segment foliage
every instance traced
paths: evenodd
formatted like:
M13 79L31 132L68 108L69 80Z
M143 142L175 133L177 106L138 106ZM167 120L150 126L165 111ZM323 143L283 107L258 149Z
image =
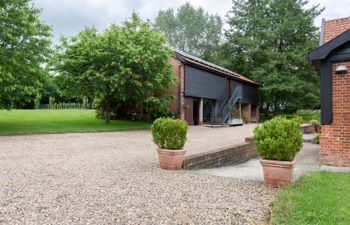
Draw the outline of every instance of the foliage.
M83 110L73 109L71 110L13 110L9 111L5 110L0 110L0 134L3 135L24 134L47 133L56 133L79 132L91 132L114 131L149 129L151 124L138 121L115 120L108 124L104 123L104 120L96 119L93 110Z
M14 101L29 101L37 94L37 90L40 86L40 80L45 72L42 66L47 60L50 52L49 49L50 43L51 29L40 20L40 11L34 7L30 0L7 0L0 2L0 79L0 108L11 108Z
M179 7L176 13L173 9L163 10L159 12L155 22L156 28L162 31L168 37L169 43L174 48L205 59L208 60L212 59L218 52L222 37L222 31L223 23L221 17L217 15L211 15L203 10L203 8L194 8L189 2Z
M307 52L317 47L319 34L318 29L314 24L314 19L323 11L318 9L318 5L307 9L308 0L297 1L293 0L234 0L232 9L229 13L229 30L225 33L228 40L224 45L223 50L224 57L232 69L243 74L248 75L255 80L261 85L260 103L266 109L267 113L272 109L275 115L281 110L287 111L291 111L301 108L312 108L319 107L319 78L311 63L307 59Z
M320 143L321 134L320 133L316 133L313 141L315 144L320 144Z
M321 123L317 120L313 120L315 119L309 121L311 122L309 123L314 124L319 124Z
M145 105L146 111L150 116L152 121L158 118L163 117L168 117L170 114L167 107L169 103L169 99L161 99L153 97L150 97L145 100Z
M138 121L143 119L143 113L137 112L133 110L128 110L127 113L127 117L131 119L130 120L134 121Z
M320 172L315 172L303 175L295 184L280 189L276 197L275 203L273 205L273 210L271 224L276 225L280 224L287 225L308 225L313 224L324 225L335 224L344 225L349 224L350 212L350 173L334 173L322 171Z
M291 120L298 124L299 125L303 123L304 123L304 121L303 117L299 116L294 116L294 117L289 120Z
M49 108L53 108L55 103L55 98L53 97L49 97Z
M316 110L300 109L302 110L298 110L295 114L295 115L303 117L304 120L307 121L315 120L320 121L320 110Z
M38 94L34 100L34 109L39 109L40 108L40 104L41 96L39 95Z
M286 161L292 161L297 153L299 152L302 146L303 136L300 130L299 125L295 122L282 117L277 117L265 122L261 125L257 126L254 130L254 138L256 146L258 152L264 159Z
M170 149L175 150L182 149L187 139L186 134L187 136L188 125L186 121L178 120L180 119L162 118L157 118L159 119L155 120L151 128L152 130L152 134L154 143L158 145L161 148Z
M132 17L121 25L112 24L104 32L99 32L94 28L87 28L81 32L76 36L69 39L63 39L57 51L53 64L55 68L60 74L61 83L67 88L65 92L78 95L83 95L94 99L97 98L102 100L105 120L107 123L110 121L111 103L113 101L120 103L117 107L124 103L134 105L139 102L143 103L148 96L155 96L162 98L164 94L164 90L170 88L174 84L174 80L169 59L173 53L166 45L167 41L166 37L158 31L153 30L148 23L141 21L137 14L133 14Z

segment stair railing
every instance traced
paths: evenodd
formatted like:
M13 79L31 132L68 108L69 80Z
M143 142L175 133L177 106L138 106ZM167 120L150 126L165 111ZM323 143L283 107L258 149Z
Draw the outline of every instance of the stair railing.
M224 124L229 117L233 106L237 103L238 100L242 98L241 94L242 92L242 88L241 86L237 86L235 90L231 96L229 100L223 109L222 114L222 124Z

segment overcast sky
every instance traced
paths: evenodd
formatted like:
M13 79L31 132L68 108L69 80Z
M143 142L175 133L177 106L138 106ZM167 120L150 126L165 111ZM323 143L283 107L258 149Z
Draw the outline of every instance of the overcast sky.
M113 22L119 23L129 17L133 11L139 13L142 18L153 20L156 16L159 10L163 10L171 7L176 8L186 2L189 2L196 7L200 6L210 13L216 13L220 15L225 19L226 14L231 8L232 0L34 0L34 4L42 10L42 20L53 27L53 31L56 41L60 35L67 36L75 35L86 26L94 26L101 30ZM320 26L322 18L330 19L348 16L350 16L350 7L349 0L311 0L310 5L320 4L322 8L325 7L325 11L315 20L315 25Z

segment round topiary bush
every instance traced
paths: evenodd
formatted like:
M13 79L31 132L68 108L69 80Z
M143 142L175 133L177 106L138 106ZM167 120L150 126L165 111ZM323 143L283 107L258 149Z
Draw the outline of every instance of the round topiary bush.
M303 140L303 136L300 130L298 123L292 120L287 119L282 117L276 117L258 126L254 130L254 138L256 145L257 151L263 159L285 161L293 161L294 157L300 150L302 146Z
M159 119L155 120L152 126L152 134L154 143L160 148L176 150L182 149L187 139L187 134L188 126L187 122L181 120L168 118L157 118Z

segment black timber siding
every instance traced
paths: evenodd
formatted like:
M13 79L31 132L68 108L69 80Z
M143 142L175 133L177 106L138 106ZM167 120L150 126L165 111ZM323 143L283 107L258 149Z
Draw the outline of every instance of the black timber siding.
M185 96L205 98L214 99L220 99L226 88L226 81L224 77L216 75L212 73L189 66L185 64Z
M339 47L331 52L325 60L321 60L320 66L321 88L321 125L327 125L332 124L333 120L333 114L332 87L332 77L333 73L332 66L335 63L340 63L343 61L350 61L350 40L349 42Z
M242 98L241 102L244 103L246 103L254 105L258 105L259 102L258 87L234 81L233 90L238 86L241 86L242 93L241 94Z
M223 95L227 94L226 88L227 88L226 82L227 78L196 68L186 65L185 66L185 96L191 97L206 98L219 100ZM242 98L242 102L251 104L258 105L258 86L246 84L241 82L232 80L232 91L234 91L236 87L241 86L242 93L241 94Z
M323 125L332 124L333 115L332 104L332 63L326 60L321 62L320 67L321 87L321 124Z

